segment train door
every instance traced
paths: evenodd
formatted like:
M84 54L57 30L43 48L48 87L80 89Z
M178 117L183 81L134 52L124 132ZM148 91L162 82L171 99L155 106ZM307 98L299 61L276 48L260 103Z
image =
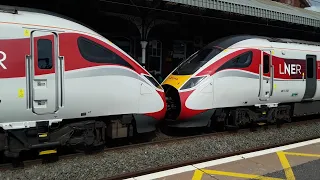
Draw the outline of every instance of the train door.
M272 60L272 50L262 50L261 53L261 60L259 68L259 100L261 101L265 101L269 100L270 96L272 96L273 90L274 72L274 68Z
M317 80L316 63L316 55L307 55L306 58L306 86L305 93L303 99L304 100L308 100L313 98L315 94L317 87Z
M63 58L59 56L59 48L58 36L56 33L47 31L32 31L30 36L31 40L31 54L27 60L27 75L28 79L27 83L28 95L28 105L29 109L32 109L33 113L40 115L43 114L49 114L57 112L62 105L62 101L63 78L64 67Z

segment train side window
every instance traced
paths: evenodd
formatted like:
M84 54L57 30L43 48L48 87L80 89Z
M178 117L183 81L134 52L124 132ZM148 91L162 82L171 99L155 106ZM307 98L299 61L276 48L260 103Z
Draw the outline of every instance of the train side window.
M252 60L252 52L250 51L251 52L247 52L243 54L240 54L242 55L236 57L231 60L232 64L232 67L239 68L243 68L247 67L251 64Z
M121 65L132 69L132 67L130 64L115 53L99 44L92 41L83 37L79 37L78 40L78 47L81 54L83 58L91 62L98 63L109 63Z
M270 66L269 68L270 65L269 62L269 55L263 55L263 73L265 74L269 73Z
M219 68L218 69L217 71L224 70L222 69L235 68L242 68L249 67L252 61L253 53L250 51L237 56L234 58L228 61Z
M38 67L41 69L51 69L53 66L53 50L52 41L48 39L40 39L37 41L37 45L38 63Z

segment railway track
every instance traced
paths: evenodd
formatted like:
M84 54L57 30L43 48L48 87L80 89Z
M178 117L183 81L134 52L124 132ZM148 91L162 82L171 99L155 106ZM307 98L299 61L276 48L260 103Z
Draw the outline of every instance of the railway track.
M237 131L230 131L216 132L194 135L190 136L178 137L174 137L164 140L147 142L135 144L125 145L117 146L119 147L106 148L102 151L94 151L90 154L104 153L102 152L109 152L128 149L154 145L162 145L168 143L199 138L206 137L215 137L227 135L237 133L241 133L250 132L250 128L246 129L240 129ZM266 147L261 147L235 153L231 153L219 155L201 159L180 163L160 167L151 169L146 169L146 170L133 173L124 174L117 176L106 178L107 180L116 179L121 179L136 176L147 174L158 171L160 171L177 167L204 161L209 160L217 159L225 157L259 150L264 149L275 147L276 146L264 146ZM0 164L0 170L8 170L19 169L34 165L54 162L60 159L71 159L76 157L88 155L88 154L80 152L82 153L77 153L58 156L51 155L46 157L32 160L28 160L21 162ZM320 119L313 119L306 121L298 121L290 123L283 124L282 127L303 125L307 123L311 123L316 121L320 121ZM319 137L313 137L311 138L289 142L285 142L281 144L277 145L278 146L289 144L296 142L303 141ZM276 128L278 125L269 125L268 128Z

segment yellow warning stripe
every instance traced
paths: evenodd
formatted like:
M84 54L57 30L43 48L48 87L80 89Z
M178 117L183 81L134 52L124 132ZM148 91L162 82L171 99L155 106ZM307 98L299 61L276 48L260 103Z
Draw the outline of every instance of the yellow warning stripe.
M202 169L200 170L196 170L192 179L193 180L201 180L204 173L211 175L219 175L223 176L236 177L250 179L255 179L272 180L284 180L280 178L267 177L259 175L247 174L239 173L229 172L213 170Z
M183 84L188 80L190 79L191 75L170 75L169 77L165 79L166 80L162 82L161 85L170 85L176 88L176 89L180 89Z
M47 133L39 133L38 136L41 137L47 137Z
M57 153L57 151L55 150L44 150L46 151L42 151L38 154L40 155L44 155Z

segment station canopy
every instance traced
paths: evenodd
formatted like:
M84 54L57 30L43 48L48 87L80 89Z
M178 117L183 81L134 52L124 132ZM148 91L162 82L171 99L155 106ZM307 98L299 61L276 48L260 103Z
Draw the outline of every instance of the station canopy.
M177 3L182 5L215 10L228 12L257 17L266 18L266 19L282 21L292 23L303 25L312 26L318 28L320 27L320 12L311 11L306 9L294 7L289 5L269 0L163 0L174 4Z

